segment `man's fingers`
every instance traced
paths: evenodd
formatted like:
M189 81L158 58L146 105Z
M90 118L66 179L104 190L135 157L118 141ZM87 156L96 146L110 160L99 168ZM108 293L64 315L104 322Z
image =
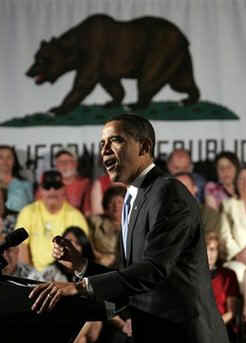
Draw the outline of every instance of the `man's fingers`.
M53 285L52 289L47 289L42 292L42 298L40 293L40 301L37 306L39 307L38 311L38 313L42 313L45 311L51 311L55 306L58 301L61 297L61 291L54 286Z
M56 287L55 289L52 283L49 284L41 285L34 288L31 293L30 292L29 298L36 298L36 299L31 308L34 311L38 313L41 313L48 309L49 306L55 292L56 292Z
M39 294L34 303L32 306L32 310L38 313L42 313L43 311L47 309L50 302L50 296L51 298L50 291L50 286L46 288L40 293Z
M53 242L53 248L52 255L56 260L60 260L62 259L71 261L71 256L69 255L73 254L73 252L74 248L72 244L69 240L62 238L59 241L59 243L56 241Z
M63 239L62 236L57 235L57 236L54 237L52 241L54 243L60 244L60 243L62 240Z
M54 245L53 249L52 254L55 259L61 259L63 257L64 253L64 248L59 246L60 245L55 244Z
M32 290L29 295L29 298L35 300L31 308L34 312L41 313L47 311L51 311L55 306L60 299L64 296L70 296L74 295L78 293L75 283L63 282L52 282L48 283L39 285Z
M33 288L29 295L30 300L31 299L34 298L44 289L48 287L49 283L43 283L45 284L41 284Z
M60 299L62 295L61 291L58 289L55 294L52 294L50 293L49 301L50 300L48 307L48 311L51 311L55 306Z

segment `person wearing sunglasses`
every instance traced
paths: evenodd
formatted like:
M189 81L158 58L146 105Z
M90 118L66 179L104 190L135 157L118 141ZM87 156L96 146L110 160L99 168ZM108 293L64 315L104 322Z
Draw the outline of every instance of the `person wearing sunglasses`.
M49 170L44 172L40 186L40 198L22 209L17 217L16 228L24 227L30 236L20 245L19 261L33 265L39 272L45 269L49 264L53 262L52 251L52 239L58 235L62 235L65 230L68 226L78 226L88 235L88 225L86 219L80 211L68 203L65 196L64 186L61 173L55 170Z

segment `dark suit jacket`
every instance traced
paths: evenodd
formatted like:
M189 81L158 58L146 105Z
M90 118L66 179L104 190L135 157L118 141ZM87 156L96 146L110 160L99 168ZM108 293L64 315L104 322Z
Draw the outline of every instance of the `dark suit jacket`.
M186 322L186 328L191 338L192 343L224 343L228 342L223 321L217 309L212 291L203 230L202 231L199 207L197 202L180 181L164 175L155 167L146 176L140 188L132 209L127 238L127 255L125 259L122 249L122 267L119 271L115 271L91 277L89 279L94 290L96 297L103 299L113 300L128 294L130 298L130 305L147 313L179 323Z
M85 273L85 277L88 277L94 275L108 272L113 270L113 269L100 264L93 262L95 261L88 260L88 265Z

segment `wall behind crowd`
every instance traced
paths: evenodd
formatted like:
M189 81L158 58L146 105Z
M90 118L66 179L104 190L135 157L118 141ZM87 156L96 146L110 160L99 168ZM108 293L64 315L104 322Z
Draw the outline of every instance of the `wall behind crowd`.
M93 13L106 13L122 21L146 15L160 16L174 22L189 38L195 78L201 92L201 100L219 104L228 108L238 116L238 120L191 120L175 121L169 120L153 121L157 136L156 156L165 157L174 147L183 146L192 151L193 161L211 159L221 150L231 150L236 152L241 160L246 161L245 112L245 84L246 65L245 58L246 42L245 38L246 28L245 16L246 10L245 0L225 1L215 0L101 0L31 0L0 0L0 30L1 34L0 63L1 82L0 87L0 122L38 112L44 112L60 103L71 87L75 72L68 73L52 85L47 83L38 87L25 73L32 63L34 55L43 39L47 40L60 35ZM50 157L63 146L72 145L81 155L86 149L97 154L101 125L89 125L76 127L52 126L30 127L26 128L0 127L0 143L15 145L24 164L28 161L35 160L39 163L50 164ZM98 85L85 100L85 104L101 104L109 100L109 95ZM172 91L169 87L165 87L155 96L154 101L179 101L185 95ZM126 89L125 103L134 102L136 98L136 81L123 79L123 83Z

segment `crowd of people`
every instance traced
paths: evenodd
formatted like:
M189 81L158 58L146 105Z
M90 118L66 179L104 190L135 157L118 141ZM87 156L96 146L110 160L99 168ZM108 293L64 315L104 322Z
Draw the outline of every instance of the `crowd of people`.
M74 261L85 258L92 262L91 273L95 274L101 266L114 269L118 269L119 237L121 232L122 210L126 189L125 184L112 181L106 173L94 179L80 175L79 157L73 150L61 149L54 157L54 168L44 171L35 185L23 177L22 170L15 150L12 146L0 145L0 235L2 240L15 229L24 227L30 236L19 246L8 249L3 253L8 265L2 270L3 274L29 278L42 281L70 281L74 279L75 266L71 263L61 263L53 258L53 238L60 235L74 246ZM237 301L246 296L246 168L239 160L236 154L230 151L223 151L217 155L211 166L211 173L206 173L206 167L198 170L188 151L181 147L171 152L166 161L158 161L158 166L167 174L183 183L199 205L203 226L213 289L216 302L232 342L236 333L234 324L237 313ZM129 341L131 335L130 318L125 315L113 317L110 322L86 322L73 343L110 341L107 332L119 342ZM246 321L245 309L241 319ZM220 253L222 245L225 253Z

